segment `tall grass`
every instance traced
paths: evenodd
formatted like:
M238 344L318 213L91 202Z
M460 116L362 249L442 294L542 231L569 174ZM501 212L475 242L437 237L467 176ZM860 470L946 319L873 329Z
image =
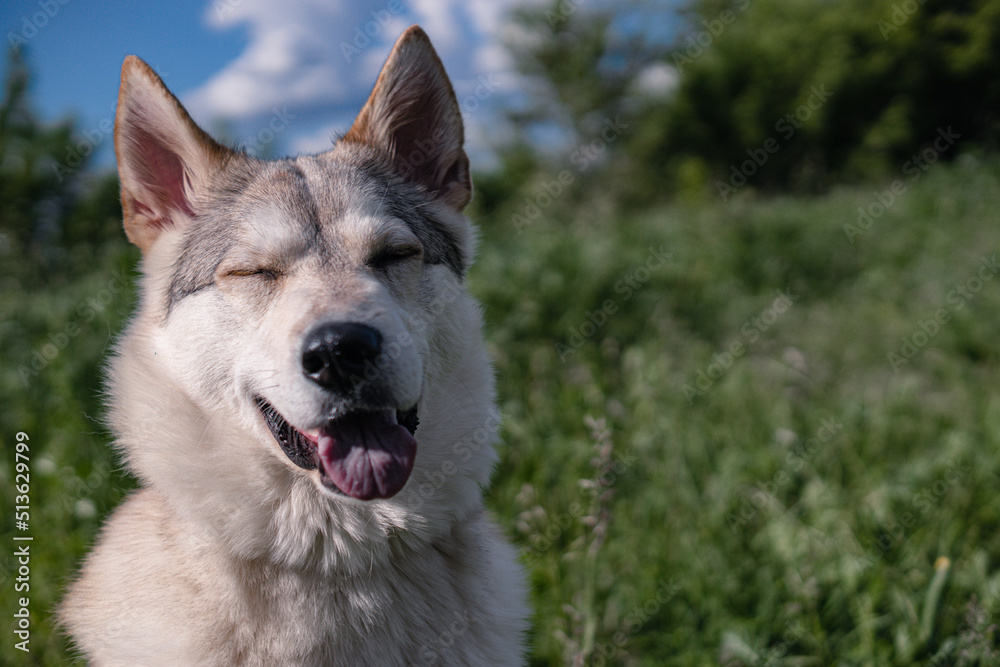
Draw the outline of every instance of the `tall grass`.
M594 664L915 664L988 664L997 647L992 626L1000 610L1000 500L1000 422L997 362L1000 351L1000 228L1000 169L972 162L928 170L857 236L859 206L868 210L890 183L843 189L817 199L742 200L730 205L677 206L626 217L599 201L571 204L515 234L501 213L482 222L486 237L472 287L484 299L504 403L506 447L491 505L523 546L533 576L536 610L535 664L574 663L583 647ZM607 532L593 565L577 555L580 542L594 539L584 511L590 498L578 481L592 477L592 441L584 415L603 419L612 431L618 465L610 479ZM533 522L518 524L518 493L526 483L532 488ZM595 619L594 642L575 642L571 627ZM670 261L644 273L651 250L663 248Z
M729 204L682 204L630 215L598 196L575 202L568 193L519 234L508 221L513 208L476 216L483 231L480 260L470 276L471 288L483 301L500 382L504 446L489 504L525 555L534 594L533 664L742 665L992 664L1000 651L994 627L1000 606L1000 392L997 377L1000 342L1000 285L991 263L1000 250L1000 164L967 162L928 170L853 240L845 230L889 183L839 190L821 198L755 201L749 194ZM33 478L32 662L53 666L68 660L64 640L51 629L50 609L99 526L129 486L100 426L99 365L133 303L131 290L120 290L86 323L79 311L133 256L115 256L61 291L7 281L0 295L6 317L0 326L0 422L6 443L20 430L31 435ZM23 383L18 369L71 321L81 327L37 375ZM14 610L10 548L0 554L3 608ZM9 637L0 646L0 664L23 664ZM5 535L14 532L10 493L0 496ZM0 460L0 479L13 480L13 458Z

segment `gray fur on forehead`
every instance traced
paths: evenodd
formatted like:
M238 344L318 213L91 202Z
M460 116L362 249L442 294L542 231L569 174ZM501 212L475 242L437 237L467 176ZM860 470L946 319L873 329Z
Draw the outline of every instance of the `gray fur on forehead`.
M336 174L336 182L331 183L334 199L344 200L365 193L366 198L373 198L381 214L401 220L408 226L424 247L425 263L446 266L460 279L464 278L465 270L469 258L465 258L459 234L435 215L436 205L422 186L408 181L396 172L389 157L382 152L369 146L340 141L334 150L314 157L299 159L319 161L331 174ZM342 170L346 167L350 176L345 178Z
M205 198L203 212L186 231L174 270L167 297L167 312L181 299L214 284L217 268L238 238L237 229L259 207L270 202L280 202L282 207L295 212L308 239L317 245L321 243L323 229L328 225L335 225L348 208L350 198L371 199L381 214L402 220L424 246L424 260L427 264L447 266L459 279L464 277L466 262L458 234L434 216L434 207L420 186L406 181L380 160L359 153L370 153L366 148L352 145L344 150L336 150L319 156L271 161L232 161ZM299 164L300 159L319 162L330 179L312 187Z
M231 247L234 241L234 230L238 217L231 214L240 201L244 201L246 192L258 177L248 161L233 160L220 172L199 208L204 211L186 230L180 251L173 267L173 276L168 290L166 309L168 315L175 303L187 296L214 284L215 271Z

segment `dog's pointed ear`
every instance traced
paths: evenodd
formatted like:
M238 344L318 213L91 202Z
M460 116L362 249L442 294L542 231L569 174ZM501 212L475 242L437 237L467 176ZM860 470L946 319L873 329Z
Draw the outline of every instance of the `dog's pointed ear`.
M350 130L344 135L343 140L373 146L389 154L396 169L405 177L422 185L435 197L459 211L465 207L471 198L472 190L468 159L463 148L464 132L459 106L449 79L426 33L417 25L407 29L397 41L380 74L373 90Z
M129 240L146 252L164 229L188 223L197 213L199 196L204 192L211 176L232 151L221 146L195 124L181 104L170 92L159 77L145 62L134 56L127 56L123 64L116 115L115 148L121 184L121 196L125 230Z

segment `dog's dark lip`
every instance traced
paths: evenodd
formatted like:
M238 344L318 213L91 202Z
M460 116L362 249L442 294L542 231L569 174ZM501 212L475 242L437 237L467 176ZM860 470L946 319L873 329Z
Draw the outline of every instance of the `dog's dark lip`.
M276 409L259 396L254 400L272 434L290 460L303 469L310 470L317 468L316 441L290 425Z
M254 400L273 436L289 459L298 466L306 470L313 470L319 467L319 458L317 450L317 439L308 435L291 425L273 406L260 396L256 396ZM414 435L419 422L417 404L406 410L396 410L397 423ZM363 408L349 410L346 414L367 411ZM335 485L329 483L328 487L344 495Z

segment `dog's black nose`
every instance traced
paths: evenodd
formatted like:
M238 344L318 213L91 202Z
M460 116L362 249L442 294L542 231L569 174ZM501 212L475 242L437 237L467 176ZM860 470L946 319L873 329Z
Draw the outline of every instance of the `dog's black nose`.
M382 337L379 331L367 325L354 323L336 323L321 326L311 332L306 338L302 353L302 366L304 374L323 388L346 391L363 378L367 366L374 361L381 351Z

